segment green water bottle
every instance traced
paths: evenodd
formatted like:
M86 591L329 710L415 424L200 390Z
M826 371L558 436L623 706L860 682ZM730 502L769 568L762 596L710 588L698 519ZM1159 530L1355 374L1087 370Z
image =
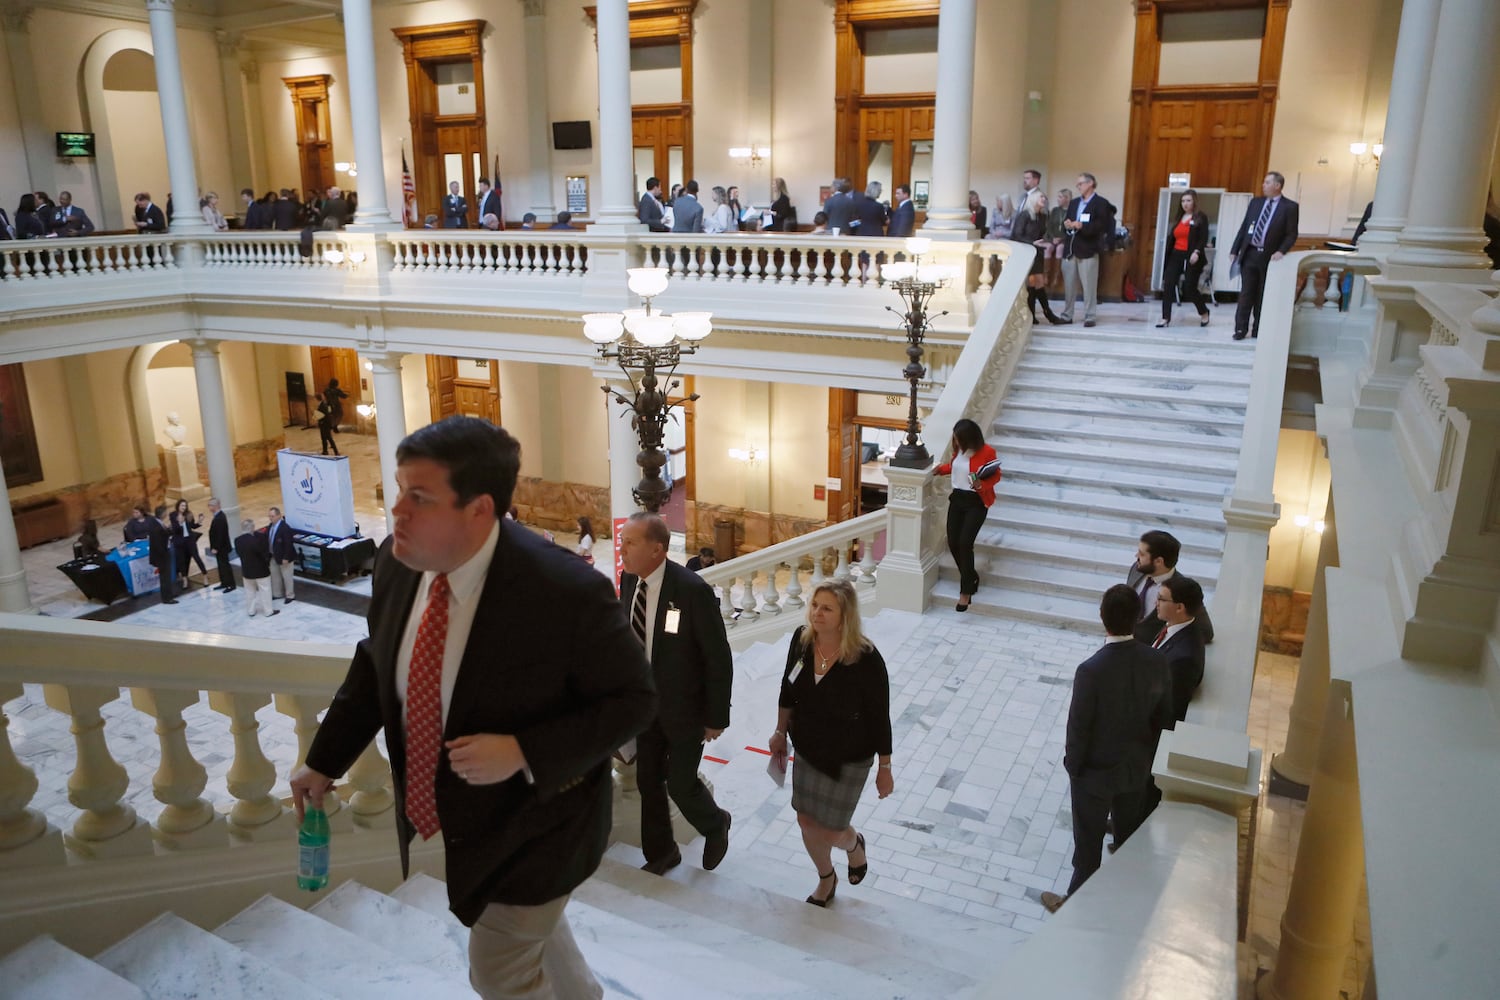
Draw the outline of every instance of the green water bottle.
M308 805L298 834L299 854L298 887L303 890L318 891L326 887L329 879L330 843L330 829L326 814L322 809Z

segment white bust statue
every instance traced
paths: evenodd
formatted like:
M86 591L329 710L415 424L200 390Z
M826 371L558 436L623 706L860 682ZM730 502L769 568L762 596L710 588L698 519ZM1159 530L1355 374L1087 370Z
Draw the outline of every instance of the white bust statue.
M174 411L166 415L167 423L163 430L173 447L179 447L185 445L186 428L182 425L180 415Z

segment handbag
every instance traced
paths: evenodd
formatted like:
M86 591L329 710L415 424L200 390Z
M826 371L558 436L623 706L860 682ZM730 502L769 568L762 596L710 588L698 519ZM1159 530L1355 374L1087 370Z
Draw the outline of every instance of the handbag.
M331 411L326 399L322 399L317 406L317 412L323 415L328 415Z

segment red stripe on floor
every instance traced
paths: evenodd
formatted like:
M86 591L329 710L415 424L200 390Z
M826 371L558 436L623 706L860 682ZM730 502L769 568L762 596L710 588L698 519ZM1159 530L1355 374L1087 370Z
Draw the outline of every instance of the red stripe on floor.
M703 760L721 764L727 764L729 760L723 759L708 755L704 755Z

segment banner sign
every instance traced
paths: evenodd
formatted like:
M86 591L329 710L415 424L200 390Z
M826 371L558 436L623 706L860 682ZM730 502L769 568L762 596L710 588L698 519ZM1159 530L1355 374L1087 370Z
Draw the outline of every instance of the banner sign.
M353 535L356 530L351 472L347 456L323 456L282 449L277 454L281 489L283 514L288 525L295 530L341 538Z
M149 562L149 542L144 539L128 543L123 543L115 549L106 554L106 559L118 565L127 588L132 595L139 595L159 590L160 583L158 572Z
M614 581L617 594L619 593L621 577L624 570L621 548L621 531L629 519L625 517L615 517L613 521L614 567Z

